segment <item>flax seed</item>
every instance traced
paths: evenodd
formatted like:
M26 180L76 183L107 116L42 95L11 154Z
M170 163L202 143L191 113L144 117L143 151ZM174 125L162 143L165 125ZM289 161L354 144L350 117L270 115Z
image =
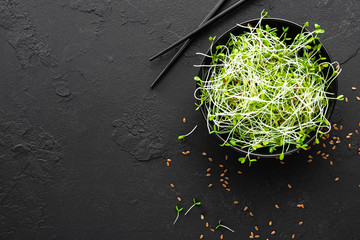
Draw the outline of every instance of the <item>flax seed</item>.
M223 173L219 176L224 177L226 175Z
M307 162L310 163L314 160L311 159L308 159Z
M225 180L224 183L227 185L229 185L228 181Z
M229 177L225 177L226 180L229 180Z
M216 231L212 228L209 229L213 232L214 232Z
M297 224L301 226L302 224L303 226L303 222L301 221Z
M225 166L221 164L218 166L222 168Z
M342 124L340 127L340 130L344 129L343 128Z
M248 209L248 207L246 205L244 208L244 211L247 211Z
M333 180L336 182L339 181L339 177L337 177Z
M360 97L357 96L356 98L359 102L360 101Z
M321 145L325 148L326 148L326 144L324 143Z
M254 228L257 232L259 229L256 225Z
M238 174L242 174L242 172L240 171L238 171Z
M226 155L225 158L225 160L228 160L228 155Z
M186 123L186 118L183 118L183 123Z
M212 175L209 173L207 173L206 176L209 177Z
M336 126L332 128L334 128L334 130L339 130Z
M210 172L211 170L211 168L209 168L208 167L207 172Z
M210 188L214 185L211 184L209 184L208 187Z
M278 206L276 203L275 208L279 209L279 204Z
M168 167L170 166L170 162L168 162L166 163Z
M330 161L330 165L332 166L333 165L333 161Z
M203 152L202 155L205 156L208 154L205 152Z
M204 215L201 215L201 220L204 220Z
M238 204L238 201L235 201L232 203L237 204Z
M200 239L203 239L203 235L200 235Z
M271 235L274 235L275 233L275 231L273 231L272 230Z
M289 184L288 183L288 188L291 189L293 187Z
M223 187L226 188L227 188L227 185L226 184L222 184Z
M352 137L348 135L348 136L345 137L348 139L350 139Z
M226 188L226 189L229 193L231 190L230 188Z
M260 235L255 235L255 238L260 238Z
M211 163L213 160L213 159L209 157L208 159Z
M292 237L293 240L295 238L295 234L293 234Z
M227 173L228 171L228 169L226 169L225 168L224 173Z
M297 204L297 207L300 208L304 208L304 204Z
M317 151L316 154L320 154L321 152L322 151Z
M254 216L254 215L251 211L249 214L250 216Z
M272 221L269 221L269 226L273 225L272 224Z
M354 133L359 134L359 131L357 130L354 131L356 132Z
M345 101L346 102L348 102L348 98L346 96Z
M348 144L348 147L351 148L351 144Z
M205 225L207 227L209 227L209 225L207 221Z
M220 179L220 182L224 182L224 179Z
M170 185L173 189L174 188L174 184L171 183Z
M179 197L177 198L180 203L181 199L181 198Z
M223 239L223 235L222 236L221 234L220 239Z
M352 89L354 92L357 88L356 87L352 87Z

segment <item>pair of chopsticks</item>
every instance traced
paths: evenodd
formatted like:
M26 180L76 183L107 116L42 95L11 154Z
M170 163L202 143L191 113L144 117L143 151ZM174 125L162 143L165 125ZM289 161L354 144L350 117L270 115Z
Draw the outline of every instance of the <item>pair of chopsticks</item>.
M241 0L234 4L230 7L212 18L212 17L216 12L223 4L226 0L220 0L211 11L205 18L198 28L179 40L163 50L149 59L151 61L158 57L159 56L169 51L178 45L184 42L185 42L183 45L174 56L159 75L152 84L150 88L153 88L172 65L175 61L192 41L193 39L192 37L222 17L242 4L242 3L246 1L247 0Z

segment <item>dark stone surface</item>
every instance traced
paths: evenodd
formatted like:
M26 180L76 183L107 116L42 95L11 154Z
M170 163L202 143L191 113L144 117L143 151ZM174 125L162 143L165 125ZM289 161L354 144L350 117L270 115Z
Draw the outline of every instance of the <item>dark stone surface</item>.
M0 239L87 239L198 239L202 233L205 239L219 239L222 233L225 239L247 239L251 232L261 235L259 239L290 239L293 233L296 239L317 240L360 239L360 157L356 151L360 146L359 134L347 140L346 135L360 128L360 102L355 100L360 94L359 68L360 30L360 4L359 0L249 1L236 11L228 15L199 36L162 82L152 91L149 86L171 57L174 51L152 62L148 58L196 27L215 4L216 0L182 1L146 0L65 0L55 1L33 0L0 0L0 235ZM219 147L216 139L208 135L201 114L195 110L193 94L194 86L193 78L198 70L192 66L202 59L194 54L205 51L209 46L208 37L220 34L237 23L258 17L262 9L268 9L270 16L284 18L302 24L306 21L320 24L326 31L322 39L333 58L342 64L343 70L339 79L339 92L349 98L349 103L338 102L331 121L343 126L343 131L333 131L330 136L340 136L342 141L335 150L318 146L290 157L282 165L276 160L260 160L250 168L237 163L237 154L228 149ZM177 224L173 226L176 205L189 209L194 197L203 203L185 216L181 215ZM211 232L205 225L206 221L214 228L220 218L225 225L234 229L235 233L221 229ZM219 180L224 168L228 170L230 192L224 190ZM176 137L191 130L196 123L200 126L183 144ZM316 151L324 151L330 155L327 161L318 156ZM312 164L307 162L309 153L314 157ZM170 167L166 166L166 158L172 159ZM181 151L192 151L189 155L182 155ZM205 176L210 167L211 177ZM297 204L304 204L305 208L298 208ZM230 0L225 8L236 1Z

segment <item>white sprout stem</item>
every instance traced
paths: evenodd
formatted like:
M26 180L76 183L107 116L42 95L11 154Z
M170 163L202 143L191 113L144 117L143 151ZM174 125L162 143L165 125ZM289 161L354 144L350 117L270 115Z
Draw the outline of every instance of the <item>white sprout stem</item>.
M235 231L230 228L224 225L220 225L220 227L222 227L234 233L234 232Z
M193 133L196 129L197 128L197 124L190 132L184 135L184 137L186 137Z
M174 220L173 225L175 225L179 217L179 212L177 212L177 215L175 221Z
M184 215L188 215L187 214L195 205L194 203L185 213Z

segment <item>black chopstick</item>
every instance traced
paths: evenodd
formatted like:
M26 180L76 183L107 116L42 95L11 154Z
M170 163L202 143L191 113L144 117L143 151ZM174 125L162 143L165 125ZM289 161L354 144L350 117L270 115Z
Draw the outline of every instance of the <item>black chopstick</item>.
M192 42L193 38L189 38L178 51L166 66L158 76L152 84L151 87L152 89L161 78L170 68L177 58L184 52L188 45ZM216 12L223 4L226 0L220 0L214 7L201 23L199 26L200 27L205 23L212 17L213 17Z
M163 50L149 59L151 61L157 57L167 52L181 43L185 41L189 38L193 36L199 32L203 30L210 25L234 9L239 6L247 0L241 0L239 1L227 9L215 16L205 23L200 27L187 35L173 44Z

